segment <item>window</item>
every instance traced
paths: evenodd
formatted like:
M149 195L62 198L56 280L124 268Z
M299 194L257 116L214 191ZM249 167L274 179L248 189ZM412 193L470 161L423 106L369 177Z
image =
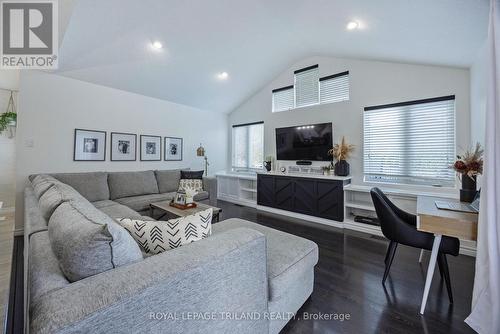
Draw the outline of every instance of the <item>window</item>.
M307 106L314 105L319 103L319 65L315 65L298 70L294 72L295 78L295 107L302 107Z
M233 169L260 169L263 167L264 153L264 126L263 122L256 122L247 124L233 125L232 132L232 165Z
M403 184L430 185L454 187L455 183L455 173L451 167L455 157L455 96L450 96L444 97L379 106L365 108L364 117L364 169L365 181L370 181Z
M294 85L272 90L272 112L276 112L285 111L297 108L310 106L314 105L346 101L350 99L349 92L349 72L347 71L321 78L319 78L319 66L315 65L294 71Z
M272 103L273 101L272 111L275 112L284 111L289 110L294 108L294 85L272 90L273 98Z
M345 101L349 100L349 71L336 74L325 77L319 79L320 87L320 103L331 103Z

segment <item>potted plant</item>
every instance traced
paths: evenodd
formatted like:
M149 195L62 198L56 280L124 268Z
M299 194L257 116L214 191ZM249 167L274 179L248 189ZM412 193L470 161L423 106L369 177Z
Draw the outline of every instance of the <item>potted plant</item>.
M264 166L268 172L270 172L272 167L272 158L273 160L272 156L266 156L264 163Z
M325 175L329 176L331 173L331 168L328 164L328 166L322 166L321 168L323 171L323 175Z
M339 143L335 144L332 149L329 150L328 153L331 156L337 161L334 166L335 175L342 176L347 176L350 172L350 168L349 163L345 160L347 160L354 149L354 145L347 144L343 135L340 145ZM333 160L332 163L333 165Z
M10 127L14 129L17 123L17 113L8 111L4 113L0 114L0 134L1 134Z
M461 155L457 155L457 159L454 164L453 167L461 179L462 187L460 190L460 201L465 202L472 202L477 192L477 175L481 175L483 171L483 155L484 151L479 143L476 143L475 150L470 149L466 151Z

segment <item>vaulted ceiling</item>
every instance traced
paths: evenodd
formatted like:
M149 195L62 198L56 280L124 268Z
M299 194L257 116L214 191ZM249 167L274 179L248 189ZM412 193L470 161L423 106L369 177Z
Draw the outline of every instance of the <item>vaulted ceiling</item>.
M321 55L464 67L469 67L486 37L489 0L244 0L133 0L80 0L75 3L60 49L58 74L94 83L212 111L229 112L293 63L308 56ZM346 31L346 25L351 19L360 22L360 30ZM153 41L159 41L164 45L160 51L150 48ZM224 70L230 74L227 80L219 80L216 75Z

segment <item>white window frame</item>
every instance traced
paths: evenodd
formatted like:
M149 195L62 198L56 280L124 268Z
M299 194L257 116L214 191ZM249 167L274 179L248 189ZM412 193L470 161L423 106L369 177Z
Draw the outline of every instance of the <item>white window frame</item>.
M456 113L455 96L451 95L435 98L427 99L370 107L366 107L363 117L363 169L364 181L368 183L379 183L395 185L424 187L425 188L438 186L442 188L452 189L456 188L456 179L451 168L449 174L448 178L431 178L412 175L413 174L410 170L404 175L395 175L379 173L367 172L367 155L371 152L367 152L366 122L367 112L373 113L378 111L380 112L389 111L394 108L403 108L407 110L412 107L423 108L427 105L440 102L453 101L452 115L447 118L452 121L452 142L447 148L449 151L447 164L451 167L456 156ZM403 127L408 116L403 109L401 112ZM400 145L407 146L412 143L407 141L408 137L404 137ZM401 151L403 156L419 154L414 152L406 152ZM406 170L409 166L405 165L401 166ZM446 130L446 125L442 127ZM440 184L438 180L442 180Z
M317 105L329 104L334 103L349 101L350 99L350 76L349 71L340 72L335 74L324 77L319 77L319 65L316 64L294 71L294 85L292 85L272 90L272 107L271 109L273 113L278 112L288 111L297 109L306 108ZM316 76L318 76L317 83L318 96L317 97L317 102L305 105L297 106L297 86L299 85L297 81L297 74L312 70L317 70ZM334 80L337 78L341 78L347 76L348 93L348 97L338 100L321 102L322 91L321 86L322 88L321 81ZM279 93L284 90L293 90L293 100L291 104L290 102L291 107L287 108L277 109L275 102L275 94Z
M262 170L263 166L264 156L264 133L265 129L263 120L258 122L256 122L241 124L237 124L232 126L231 140L231 167L233 171L257 171ZM262 139L262 157L261 161L262 167L250 167L250 147L249 142L250 144L250 131L248 131L250 127L257 125L262 125L263 129L262 134L263 132ZM235 154L234 129L242 127L247 128L247 142L248 144L246 148L246 155L247 157L246 162L246 166L235 166Z
M316 64L311 66L294 71L294 104L295 108L303 108L311 106L320 104L319 80L319 65ZM315 80L310 88L309 86L308 89L317 89L316 96L316 102L308 103L309 104L298 105L297 101L298 101L297 89L302 85L301 79L303 75L311 75ZM308 77L306 80L310 80Z
M346 71L342 72L331 75L324 77L319 78L319 92L320 96L319 101L320 104L326 104L342 102L351 100L350 99L350 80L349 71ZM334 100L322 101L323 99L323 95L324 93L322 87L323 87L322 83L327 83L342 80L346 77L347 87L347 94L346 98L345 96L339 99Z

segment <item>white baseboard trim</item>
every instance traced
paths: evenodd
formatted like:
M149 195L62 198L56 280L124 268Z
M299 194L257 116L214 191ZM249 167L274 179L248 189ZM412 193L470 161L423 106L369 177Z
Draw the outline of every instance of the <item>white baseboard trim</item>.
M384 237L380 227L371 225L358 223L353 221L346 220L343 222L339 222L327 219L293 212L279 209L272 208L264 206L256 205L257 210L268 212L285 216L295 218L301 219L312 222L318 223L343 229L347 229L372 235ZM462 241L460 248L459 254L476 257L476 247L469 245L465 245Z
M309 221L322 224L339 228L344 228L344 223L323 218L302 214L284 210L272 208L264 206L257 205L256 207L258 210L272 213L290 217Z
M216 199L239 205L255 208L257 207L257 204L253 202L249 201L242 200L224 196L218 196L218 198Z

